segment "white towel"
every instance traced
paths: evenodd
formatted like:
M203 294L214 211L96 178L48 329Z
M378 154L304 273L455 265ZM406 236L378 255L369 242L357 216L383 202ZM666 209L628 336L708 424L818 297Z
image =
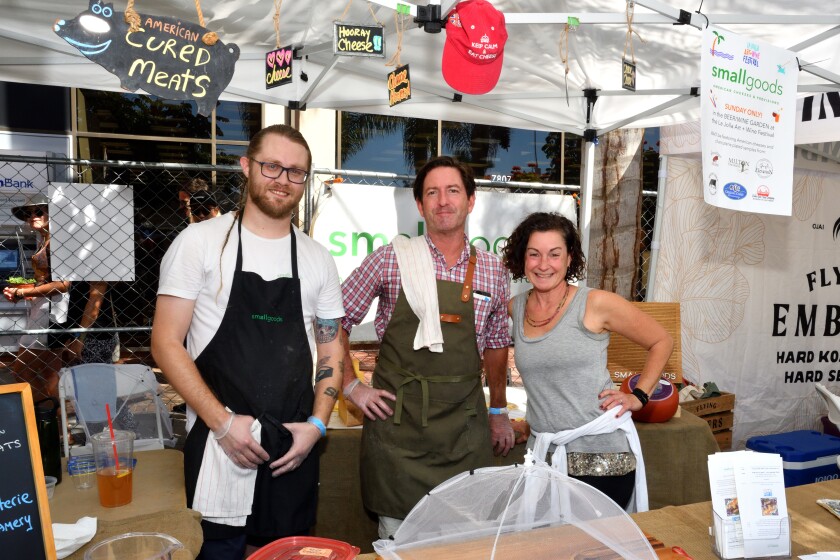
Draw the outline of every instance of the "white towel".
M193 500L192 509L200 512L203 518L214 523L240 527L245 525L247 517L251 512L257 473L256 469L239 468L229 459L218 442L209 431ZM250 430L257 443L261 443L261 423L255 419Z
M555 433L540 433L532 430L532 434L536 438L533 453L536 458L543 461L551 444L556 446L552 456L552 467L563 474L567 474L566 444L582 436L611 433L617 430L621 430L625 432L631 450L634 454L636 459L635 488L633 497L627 507L628 512L643 512L648 510L648 496L644 463L639 437L631 418L631 414L628 410L619 418L615 418L615 407L588 423L576 429L562 431Z
M434 264L425 237L421 236L409 239L398 234L392 242L400 272L403 291L410 306L419 319L419 324L413 345L414 351L426 347L432 352L443 353L443 337L440 322L440 316Z

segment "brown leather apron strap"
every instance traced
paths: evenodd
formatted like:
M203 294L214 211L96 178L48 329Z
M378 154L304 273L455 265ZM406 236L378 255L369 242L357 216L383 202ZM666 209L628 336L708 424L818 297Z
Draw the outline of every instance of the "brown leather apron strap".
M455 314L445 314L441 313L440 318L441 322L454 323L460 323L462 319L461 315Z
M420 382L422 399L421 416L421 427L428 427L429 391L428 383L457 383L480 380L480 372L458 376L426 376L414 373L399 367L388 360L382 359L383 366L394 372L401 374L405 379L397 386L394 419L394 425L400 425L404 399L404 390L407 385L416 382ZM477 415L474 405L468 403L465 408L467 417Z
M473 277L477 260L475 248L471 246L469 264L466 273L464 282L461 293L461 301L465 303L469 302L471 298Z

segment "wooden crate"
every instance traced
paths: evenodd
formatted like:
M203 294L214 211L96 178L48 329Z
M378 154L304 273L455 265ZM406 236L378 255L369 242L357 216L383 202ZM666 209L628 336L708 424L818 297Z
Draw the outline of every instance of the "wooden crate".
M681 337L680 308L679 303L665 302L633 302L634 305L652 317L660 323L673 340L674 346L672 354L665 366L662 378L673 383L683 383L682 370ZM616 333L611 333L610 340L607 351L607 367L615 383L619 384L626 378L641 372L647 357L647 351L624 337Z
M730 429L726 429L713 434L719 446L722 451L731 449L732 443L732 432Z
M703 399L699 399L680 403L681 408L698 416L706 416L734 410L735 402L735 395L731 393L722 392L720 396Z
M715 437L721 450L730 450L732 443L732 428L734 424L734 417L735 395L731 393L722 392L720 396L684 402L680 404L681 408L698 416L707 422Z

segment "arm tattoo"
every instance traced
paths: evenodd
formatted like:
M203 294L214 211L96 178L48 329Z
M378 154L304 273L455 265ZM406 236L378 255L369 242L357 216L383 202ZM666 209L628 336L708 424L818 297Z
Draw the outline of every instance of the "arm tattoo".
M333 341L338 334L339 324L340 323L339 319L322 319L316 317L316 341L319 343L327 343Z
M328 387L324 390L324 394L334 399L338 398L338 391L333 387Z
M331 357L327 356L318 360L316 373L315 378L315 382L317 383L325 379L333 377L333 368L327 364L327 363Z

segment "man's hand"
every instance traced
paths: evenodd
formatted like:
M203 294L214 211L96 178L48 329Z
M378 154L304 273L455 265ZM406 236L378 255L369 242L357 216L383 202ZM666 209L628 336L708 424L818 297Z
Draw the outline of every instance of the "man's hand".
M291 432L293 439L293 443L288 452L270 465L273 478L298 468L309 454L313 447L321 437L321 433L318 427L308 422L300 422L296 423L287 423L282 425Z
M513 430L507 414L489 414L489 422L494 453L497 457L499 455L506 456L513 447L515 438Z
M357 383L351 392L345 397L351 402L364 412L365 415L371 420L379 419L384 420L393 415L393 411L386 402L385 399L396 401L396 396L389 392L383 389L375 389L363 383Z
M246 415L235 415L228 431L222 438L217 440L227 456L232 462L241 468L254 469L269 459L269 455L251 435L251 427L254 421L253 417Z

